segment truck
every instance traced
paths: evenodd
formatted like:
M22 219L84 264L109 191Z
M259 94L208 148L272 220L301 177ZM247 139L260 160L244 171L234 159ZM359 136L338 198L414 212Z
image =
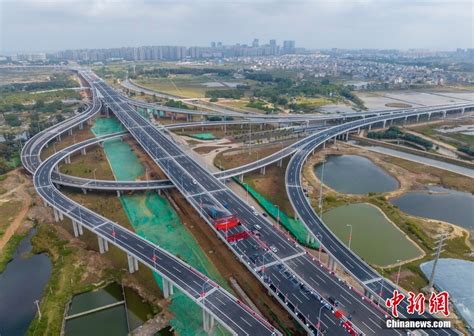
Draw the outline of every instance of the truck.
M230 215L230 216L219 218L214 219L214 225L217 230L228 230L235 227L239 225L240 223L239 219L234 215Z

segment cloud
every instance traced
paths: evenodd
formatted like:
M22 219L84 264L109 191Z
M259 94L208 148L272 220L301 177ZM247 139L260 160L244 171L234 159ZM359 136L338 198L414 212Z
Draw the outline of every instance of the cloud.
M421 48L452 49L458 47L472 47L472 31L473 19L472 4L469 0L455 1L427 0L253 0L154 0L0 0L0 52L55 50L70 48L87 48L151 45L208 45L210 41L222 41L226 43L249 43L256 37L263 41L274 38L280 41L284 39L296 39L297 45L312 48Z

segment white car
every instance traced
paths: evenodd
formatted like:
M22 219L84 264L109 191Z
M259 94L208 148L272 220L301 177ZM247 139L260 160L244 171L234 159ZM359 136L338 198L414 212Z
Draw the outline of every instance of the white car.
M270 248L271 251L275 253L279 252L278 251L278 250L275 246L271 245Z

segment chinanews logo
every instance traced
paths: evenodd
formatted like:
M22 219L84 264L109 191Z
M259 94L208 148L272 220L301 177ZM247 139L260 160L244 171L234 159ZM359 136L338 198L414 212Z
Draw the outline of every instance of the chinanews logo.
M395 289L392 296L385 301L386 308L391 309L392 316L395 318L386 320L386 328L393 329L423 329L446 328L451 328L451 321L444 319L437 319L423 315L428 312L433 315L436 314L441 315L446 318L449 317L449 293L445 291L438 293L431 293L428 298L424 293L416 294L412 292L408 292L408 296ZM406 318L398 318L401 314ZM403 308L404 311L398 310Z

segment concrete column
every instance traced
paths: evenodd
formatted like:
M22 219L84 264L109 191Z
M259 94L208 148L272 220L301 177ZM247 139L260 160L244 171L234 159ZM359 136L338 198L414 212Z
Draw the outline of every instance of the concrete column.
M78 225L76 221L74 220L72 220L73 227L74 237L78 237L79 236Z
M431 118L431 113L428 113L428 120L432 119Z
M58 212L56 208L53 208L53 210L55 222L59 222L59 216Z
M103 148L104 146L103 142L99 142L99 146Z
M420 117L419 113L416 117L416 122L418 122Z
M333 142L335 145L337 140L335 136L333 139Z
M100 254L102 254L106 252L108 248L108 245L106 248L106 240L105 240L99 236L98 237L98 242L99 250Z
M86 148L85 147L81 149L81 153L82 155L86 155Z
M117 197L120 197L121 195L121 191L119 190L115 191L117 192Z
M446 118L447 114L447 111L443 111L442 114L443 114L443 118Z
M59 218L61 221L64 219L63 213L59 211L58 210Z
M128 254L127 255L129 271L130 273L134 273L135 271L135 266L134 257L132 255Z
M349 141L349 133L348 131L345 135L345 140L348 141Z
M167 299L172 295L173 295L174 288L173 290L173 284L168 280L164 278L163 279L163 294L165 299Z
M404 124L406 124L408 117L407 115L404 119Z
M277 162L277 166L279 167L282 167L283 163L283 159L281 159Z
M83 227L81 223L77 223L78 227L78 231L79 235L83 235Z
M386 128L386 120L384 120L383 123L383 128Z
M461 110L461 114L464 114L466 110L466 108L462 108Z
M71 162L70 155L69 155L65 157L65 162L66 164L70 164Z
M83 193L86 194L87 194L87 189L86 188L82 188Z
M203 328L206 333L211 334L212 331L214 327L215 323L214 317L209 313L205 310L203 308Z
M79 129L82 130L84 126L82 122L79 124Z
M61 134L58 134L57 139L57 141L61 141Z
M73 132L72 128L68 130L69 135L72 135L73 133Z
M260 173L263 175L265 175L266 167L261 167L260 169Z
M326 147L326 142L327 141L323 142L323 149L327 148Z
M162 193L162 190L161 189L157 189L158 196L159 195L163 194Z
M242 175L239 175L239 180L242 184L244 180L244 174L240 174Z
M138 264L138 260L137 258L133 258L134 263L134 267L135 271L138 271L138 266L139 268Z
M371 131L372 125L370 124L369 123L368 130Z

